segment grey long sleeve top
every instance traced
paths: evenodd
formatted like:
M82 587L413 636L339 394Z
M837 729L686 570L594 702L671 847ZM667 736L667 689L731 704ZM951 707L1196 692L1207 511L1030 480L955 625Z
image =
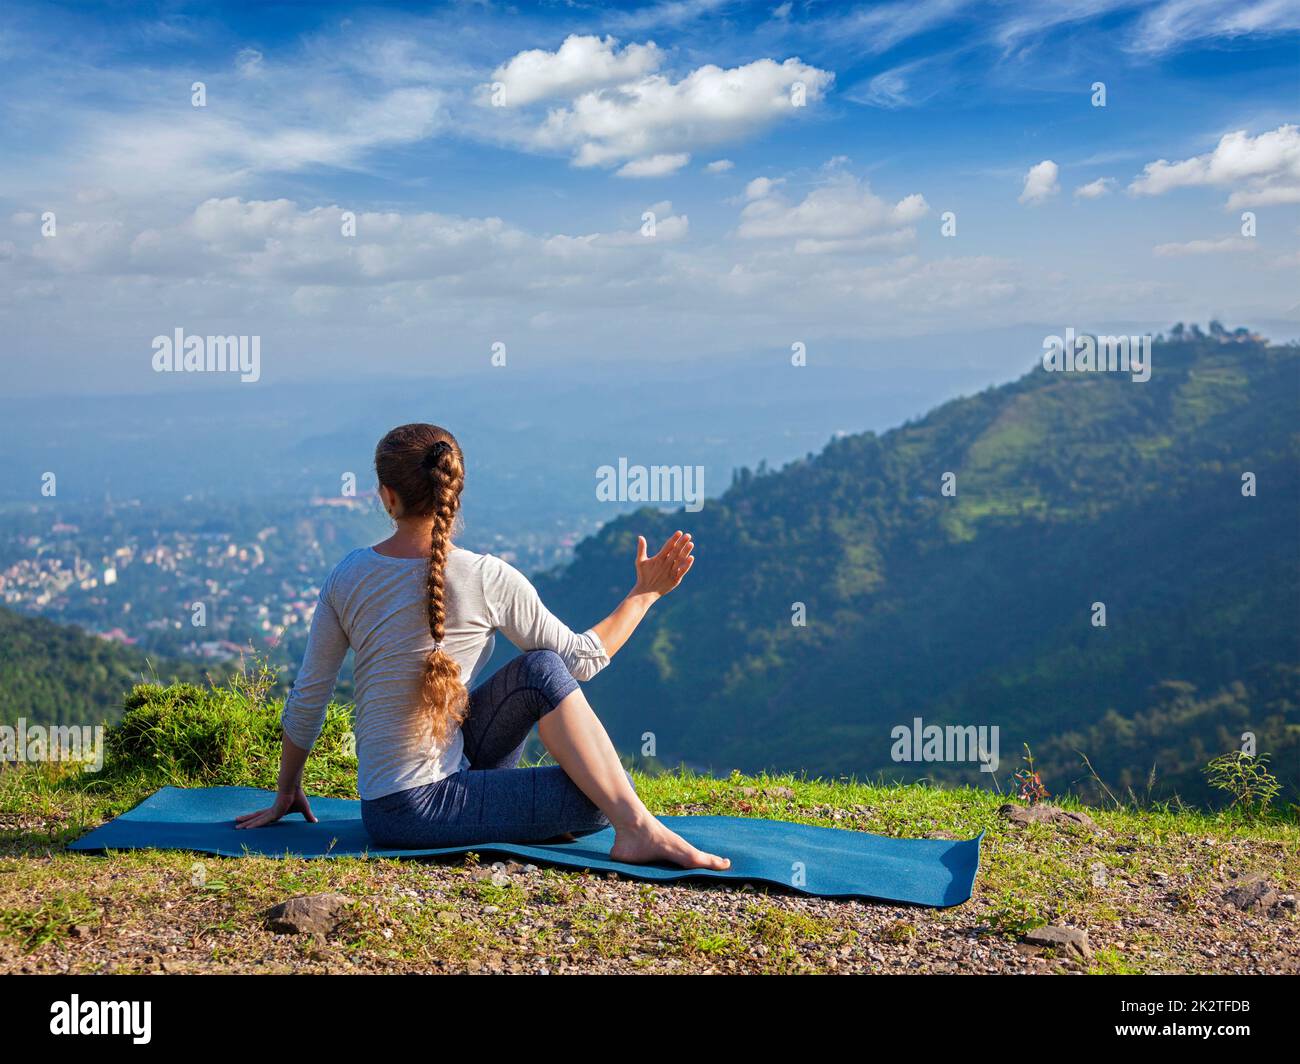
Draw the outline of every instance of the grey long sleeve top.
M320 594L303 663L283 712L283 732L294 744L309 750L319 736L341 664L349 648L355 652L355 730L359 796L368 800L435 781L467 767L460 730L443 745L435 744L427 721L418 706L425 660L433 645L427 621L426 559L392 558L365 547L349 553L328 576ZM465 686L472 686L491 656L498 630L520 650L549 649L559 654L576 680L587 681L610 661L596 632L575 633L549 612L526 577L502 559L457 548L449 554L445 572L445 651L458 663Z

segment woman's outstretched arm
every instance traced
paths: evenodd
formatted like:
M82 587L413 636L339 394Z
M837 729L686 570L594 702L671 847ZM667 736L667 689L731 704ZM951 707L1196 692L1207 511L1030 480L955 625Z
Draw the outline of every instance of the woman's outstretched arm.
M647 556L646 538L639 536L635 563L636 579L633 589L611 614L592 628L611 658L621 649L651 607L659 598L675 589L693 565L693 541L691 535L680 531L674 532L655 556Z
M559 654L576 680L587 682L608 664L613 654L622 647L653 603L677 586L693 562L691 536L676 531L653 558L647 556L644 537L638 537L635 586L610 616L583 633L574 633L548 610L529 581L509 564L489 556L485 557L483 594L491 612L493 626L521 650L553 650Z

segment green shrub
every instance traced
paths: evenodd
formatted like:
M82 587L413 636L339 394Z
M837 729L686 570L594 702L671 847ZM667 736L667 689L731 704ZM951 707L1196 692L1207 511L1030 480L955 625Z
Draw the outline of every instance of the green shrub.
M1207 764L1204 771L1211 786L1232 796L1231 808L1238 808L1250 813L1262 813L1281 790L1281 784L1267 767L1268 754L1253 756L1237 751L1215 757Z
M267 686L256 675L245 673L222 685L205 689L192 684L138 685L126 696L124 716L108 733L104 777L144 779L154 785L196 786L235 785L274 788L280 763L282 702L266 699ZM330 705L321 735L307 764L303 779L309 793L356 796L356 765L349 707Z

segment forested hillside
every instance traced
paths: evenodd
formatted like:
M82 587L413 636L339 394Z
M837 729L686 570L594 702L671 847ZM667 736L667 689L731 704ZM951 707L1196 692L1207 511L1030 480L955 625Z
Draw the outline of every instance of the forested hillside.
M1031 745L1052 791L1090 788L1083 753L1109 787L1145 793L1154 768L1154 795L1209 800L1200 768L1252 732L1295 800L1300 756L1300 466L1300 350L1246 339L1198 336L1155 345L1151 380L1137 384L1126 375L1031 372L1014 383L954 401L895 431L838 438L820 453L763 476L741 471L730 490L696 514L645 511L614 521L578 547L573 564L538 578L541 594L564 618L581 625L601 617L627 588L636 534L658 541L679 526L696 534L697 562L684 587L662 602L616 663L589 686L621 749L634 753L653 731L659 759L722 771L733 767L988 782L974 765L892 761L890 729L920 717L928 724L999 725L1003 777L1017 766L1023 743ZM955 474L955 496L940 493L945 473ZM1256 495L1243 495L1245 473L1254 473ZM1106 624L1097 627L1094 603L1104 603ZM807 624L791 623L802 602Z
M0 723L12 726L21 717L34 724L90 724L116 720L121 714L124 695L136 684L156 679L164 684L174 680L201 681L205 671L197 664L150 657L116 643L85 634L78 629L0 608L0 707Z

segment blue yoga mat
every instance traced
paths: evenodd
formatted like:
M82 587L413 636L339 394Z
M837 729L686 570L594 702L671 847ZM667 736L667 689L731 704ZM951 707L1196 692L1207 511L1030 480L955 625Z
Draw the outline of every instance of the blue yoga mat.
M360 819L360 802L335 798L311 798L318 824L309 824L296 813L267 828L235 830L236 815L268 806L273 793L241 786L189 789L166 787L127 812L69 845L74 850L178 849L234 857L409 857L455 855L473 851L573 869L614 872L640 880L716 879L771 884L814 896L870 899L947 908L969 900L978 865L981 836L967 841L896 839L859 832L762 819L713 816L664 817L660 820L699 848L731 857L732 867L724 872L626 864L608 857L614 837L612 828L568 843L548 845L485 841L474 845L423 849L384 849L373 847Z

